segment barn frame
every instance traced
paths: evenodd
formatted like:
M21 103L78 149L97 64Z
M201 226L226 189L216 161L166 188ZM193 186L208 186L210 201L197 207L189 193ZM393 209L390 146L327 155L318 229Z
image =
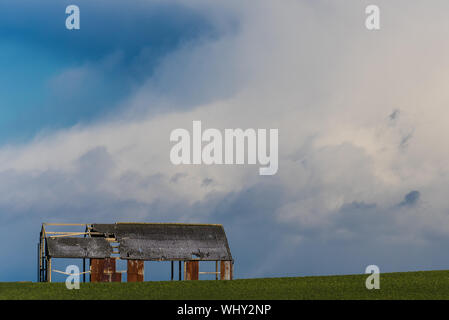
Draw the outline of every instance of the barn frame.
M147 223L136 223L120 222L111 224L92 224L42 223L37 251L38 257L38 282L52 282L52 272L67 274L63 271L52 269L52 260L58 258L82 259L83 269L81 273L84 283L88 273L90 282L122 282L122 273L127 273L127 282L144 282L144 261L171 261L171 280L174 280L175 262L178 262L178 280L199 280L200 274L214 274L216 280L232 280L234 263L223 226L218 224ZM199 272L199 265L200 261L215 261L215 272ZM116 271L116 260L127 260L127 270ZM85 231L60 231L70 227L82 229ZM85 269L88 261L90 270Z

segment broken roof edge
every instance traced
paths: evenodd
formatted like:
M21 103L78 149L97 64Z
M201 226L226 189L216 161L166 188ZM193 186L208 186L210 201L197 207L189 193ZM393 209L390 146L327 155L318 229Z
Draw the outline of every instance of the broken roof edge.
M205 226L219 226L223 227L223 225L222 224L218 224L196 223L190 223L168 222L125 222L103 223L49 223L43 222L42 225L49 226L84 226L89 225L89 226L97 224L131 224L152 225L187 225L192 226L190 225Z
M187 223L167 222L123 222L116 222L115 224L119 225L120 224L130 224L153 225L183 225L190 226L218 226L223 227L223 225L221 224L215 224L195 223Z

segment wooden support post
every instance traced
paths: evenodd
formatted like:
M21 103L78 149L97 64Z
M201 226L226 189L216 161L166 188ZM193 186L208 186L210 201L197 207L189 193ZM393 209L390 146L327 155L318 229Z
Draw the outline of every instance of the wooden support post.
M127 262L127 282L143 282L144 280L144 261L142 260L135 260L129 259Z
M52 273L51 258L47 258L47 282L51 282Z
M221 261L220 272L220 279L223 280L232 280L233 278L232 265L232 261Z
M199 261L189 261L187 262L186 271L186 280L199 280Z

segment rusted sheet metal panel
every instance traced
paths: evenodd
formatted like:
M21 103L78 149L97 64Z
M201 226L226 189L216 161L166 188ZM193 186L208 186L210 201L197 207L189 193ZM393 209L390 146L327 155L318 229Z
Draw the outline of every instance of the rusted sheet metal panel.
M114 273L112 276L112 282L122 282L122 274L120 273Z
M105 259L104 260L104 265L103 269L105 274L112 274L116 272L116 259L114 258L107 258Z
M48 237L47 239L48 256L55 258L104 258L109 257L112 253L112 248L109 244L108 241L103 238L84 238L66 237L52 238Z
M107 258L103 259L90 259L91 271L91 282L121 282L121 273L116 272L116 258Z
M143 282L144 280L144 261L140 260L128 260L127 263L127 282Z
M223 280L232 280L233 278L233 268L232 261L221 261L220 272L220 279Z
M187 262L186 263L186 280L199 280L199 261L189 261Z
M104 259L100 259L92 258L94 259L90 259L90 282L101 282L103 277L104 271L103 273L104 267Z

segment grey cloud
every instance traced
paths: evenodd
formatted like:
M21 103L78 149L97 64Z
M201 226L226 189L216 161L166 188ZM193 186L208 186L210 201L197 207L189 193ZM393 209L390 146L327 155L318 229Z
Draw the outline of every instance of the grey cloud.
M413 206L417 204L419 200L421 195L419 191L415 190L413 190L406 194L403 201L400 204L400 206Z
M409 143L413 136L413 132L407 134L402 137L399 146L399 148L404 149L408 147L409 145Z
M6 258L12 262L20 249L29 254L19 258L21 274L33 278L35 233L41 221L171 221L224 223L236 262L236 276L242 277L350 273L361 273L368 264L379 264L382 272L447 267L449 259L445 253L448 244L447 167L447 148L427 148L447 125L442 115L439 119L425 118L434 111L445 112L447 96L432 95L443 91L443 85L430 93L422 89L422 78L416 79L414 68L419 60L429 84L439 86L445 78L432 63L421 59L426 54L438 62L448 56L444 44L447 34L434 29L421 31L412 24L405 28L400 14L387 22L395 32L368 35L360 23L361 4L332 5L331 11L305 1L278 5L274 2L265 2L260 6L234 4L248 20L237 34L181 49L161 63L154 78L150 79L135 98L139 107L160 106L154 96L155 92L167 97L173 116L162 117L139 127L142 122L101 130L95 127L80 130L83 138L75 139L66 148L88 143L98 146L68 160L60 154L66 137L48 147L32 146L28 149L1 153L0 192L1 228L13 230L23 228L27 237L10 239L17 243L17 248L7 248ZM191 124L191 119L206 118L211 127L279 127L282 133L280 137L280 172L268 179L249 174L244 168L201 167L177 168L167 165L167 136L164 130ZM406 138L407 153L398 151L401 137L417 125L429 135L415 135L413 144ZM385 116L389 114L402 123L385 133ZM416 17L422 17L423 6L402 1ZM431 93L433 102L423 110L409 102L428 99ZM62 158L69 169L58 169L51 157ZM447 18L443 15L428 27L447 26ZM384 2L384 7L401 14L401 5ZM391 106L410 106L399 115L391 113ZM426 194L427 208L421 208L420 193ZM11 271L12 267L2 264L2 276ZM208 178L214 181L206 188L199 187ZM39 165L30 164L25 160L34 156ZM401 77L385 77L385 69ZM400 45L391 47L392 39L401 39ZM439 2L438 9L447 8L447 2ZM417 189L404 196L410 185ZM46 149L47 162L39 158ZM436 47L430 52L424 42ZM213 101L211 105L195 105Z
M400 110L397 109L393 111L389 116L390 120L393 121L397 120L398 116L399 118Z
M175 183L176 183L181 179L186 177L189 175L186 173L177 173L175 174L170 178L170 182Z
M202 187L206 187L210 185L214 182L214 180L210 178L207 178L203 179L203 180L201 184Z

